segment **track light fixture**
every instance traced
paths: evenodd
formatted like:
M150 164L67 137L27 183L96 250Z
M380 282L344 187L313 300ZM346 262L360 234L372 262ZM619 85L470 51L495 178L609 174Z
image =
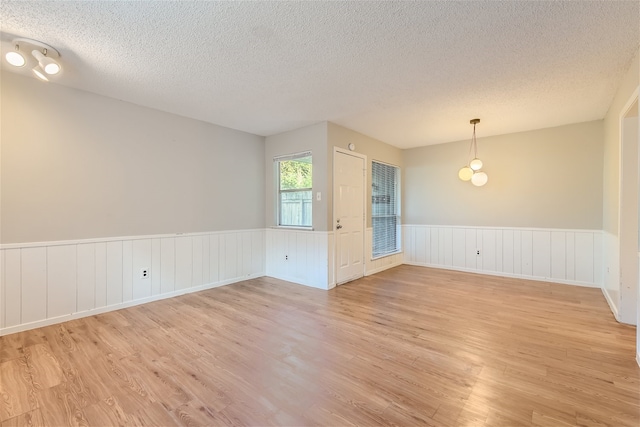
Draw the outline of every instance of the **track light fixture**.
M59 52L54 48L46 44L36 40L23 38L16 38L11 42L15 46L15 50L8 52L5 56L6 61L11 65L15 67L22 67L26 65L33 66L32 70L35 76L44 81L49 81L47 75L55 75L60 72L62 68L60 64L57 60L60 56ZM31 52L33 59L23 54L23 52Z

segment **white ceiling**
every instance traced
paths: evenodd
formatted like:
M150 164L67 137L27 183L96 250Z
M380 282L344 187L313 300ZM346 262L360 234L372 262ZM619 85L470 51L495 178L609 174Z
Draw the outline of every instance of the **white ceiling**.
M537 1L345 2L18 2L3 0L0 5L3 56L13 37L29 37L52 45L61 52L64 72L53 82L260 135L270 135L328 120L402 148L468 139L472 129L468 119L480 117L479 137L554 126L604 118L622 76L639 48L640 3L636 1ZM12 68L2 59L2 68Z

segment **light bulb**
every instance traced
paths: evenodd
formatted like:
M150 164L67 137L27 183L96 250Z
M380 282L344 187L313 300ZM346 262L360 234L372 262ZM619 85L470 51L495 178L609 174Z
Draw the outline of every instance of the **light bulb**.
M54 62L51 63L47 64L46 64L44 68L44 70L46 73L51 75L56 74L60 71L61 68L60 65Z
M44 55L39 50L33 50L32 55L37 59L40 66L44 71L46 73L51 75L53 74L57 74L61 69L60 65L53 59Z
M24 57L19 52L15 51L9 51L5 56L8 63L16 67L20 67L24 66L26 62Z
M470 167L466 166L459 170L458 177L463 181L468 181L472 178L473 174L473 170Z
M484 172L478 172L474 173L471 179L472 184L479 187L484 185L488 182L488 177L486 173Z
M474 158L470 163L469 165L472 170L477 171L481 169L483 165L483 163L480 159L476 158Z
M37 66L32 69L33 73L40 79L44 81L49 81L44 72L40 66Z

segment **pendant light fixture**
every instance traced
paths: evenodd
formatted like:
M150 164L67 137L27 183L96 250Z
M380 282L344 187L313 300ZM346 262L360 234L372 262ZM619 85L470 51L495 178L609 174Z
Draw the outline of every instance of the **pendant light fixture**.
M483 163L478 157L477 151L476 126L481 120L476 118L469 121L473 126L473 133L470 146L467 165L460 169L458 173L459 178L463 181L471 181L472 184L476 186L482 186L486 184L488 180L488 177L486 173L481 171ZM474 156L471 160L471 155L472 151Z

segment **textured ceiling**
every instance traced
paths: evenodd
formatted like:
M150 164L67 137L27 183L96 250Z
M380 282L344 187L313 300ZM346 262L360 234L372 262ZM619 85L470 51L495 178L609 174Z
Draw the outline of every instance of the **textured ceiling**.
M547 127L604 118L618 85L639 46L640 3L636 1L593 1L361 2L18 2L3 0L0 4L3 57L12 37L28 37L48 43L61 51L64 72L52 82L261 135L270 135L328 120L402 148L419 146L470 138L469 119L480 116L479 137ZM3 69L11 68L2 60Z

